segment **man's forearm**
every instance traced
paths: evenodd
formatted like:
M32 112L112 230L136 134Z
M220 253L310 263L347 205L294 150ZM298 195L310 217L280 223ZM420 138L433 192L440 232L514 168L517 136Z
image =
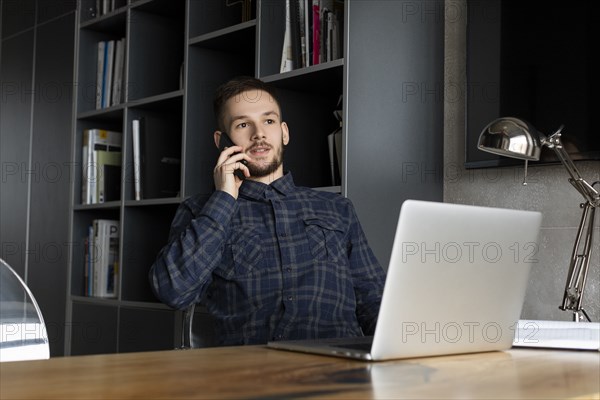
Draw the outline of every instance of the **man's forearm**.
M150 270L150 278L152 287L159 300L174 308L182 308L198 300L203 294L211 281L212 272L221 262L222 253L227 236L227 226L235 205L220 193L210 199L200 213L196 216L189 210L178 210L174 223L176 231L171 236L170 242L162 249Z

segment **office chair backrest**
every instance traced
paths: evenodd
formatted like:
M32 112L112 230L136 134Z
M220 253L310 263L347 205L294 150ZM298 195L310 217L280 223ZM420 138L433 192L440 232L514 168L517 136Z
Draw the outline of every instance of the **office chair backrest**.
M0 259L0 362L45 359L50 357L49 343L45 324L39 307L33 295L25 283L19 276L4 260Z

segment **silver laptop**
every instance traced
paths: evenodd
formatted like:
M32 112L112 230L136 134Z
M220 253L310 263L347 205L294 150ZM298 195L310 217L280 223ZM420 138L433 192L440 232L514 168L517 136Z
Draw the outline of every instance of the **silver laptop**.
M380 309L374 336L369 337L268 342L268 347L272 348L330 355L373 361L463 353L503 350L511 347L524 300L531 264L538 260L538 237L542 216L536 212L411 200L406 200L401 207Z

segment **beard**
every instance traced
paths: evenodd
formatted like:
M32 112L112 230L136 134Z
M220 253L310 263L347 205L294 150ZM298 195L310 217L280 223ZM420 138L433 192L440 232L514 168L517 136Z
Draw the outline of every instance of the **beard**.
M247 166L249 170L251 177L262 178L272 174L277 171L279 167L283 164L283 157L284 149L283 138L282 142L277 152L274 157L271 161L261 160L249 163ZM257 145L264 145L264 143L258 143ZM273 149L272 145L270 149Z

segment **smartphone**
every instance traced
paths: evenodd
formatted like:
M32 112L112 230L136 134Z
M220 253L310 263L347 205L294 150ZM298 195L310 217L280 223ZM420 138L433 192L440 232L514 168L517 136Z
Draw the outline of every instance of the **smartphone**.
M230 147L235 146L231 139L226 132L222 132L220 138L220 151L223 151L226 147ZM247 179L245 175L243 171L239 169L236 169L233 174L241 180ZM245 165L249 165L248 164L247 160L244 159L240 162ZM235 153L233 155L237 154L239 153Z

